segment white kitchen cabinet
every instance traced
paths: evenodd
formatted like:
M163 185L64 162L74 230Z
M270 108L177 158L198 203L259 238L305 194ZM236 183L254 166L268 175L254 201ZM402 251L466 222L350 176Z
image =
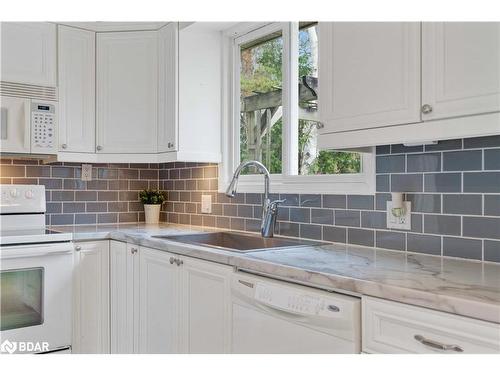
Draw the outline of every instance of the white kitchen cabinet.
M318 107L320 119L324 126L319 132L318 149L348 149L363 148L375 145L399 143L426 143L430 141L495 135L500 133L500 35L500 23L458 23L454 22L436 23L319 23L319 84Z
M139 326L138 335L139 345L138 352L146 354L171 353L179 353L179 334L180 320L179 297L181 293L179 282L179 275L181 271L178 265L170 261L175 256L167 252L141 247L139 258L139 269L140 277L139 284L140 296L138 301L139 309Z
M388 353L457 354L462 353L467 354L476 353L474 354L500 353L500 325L479 320L419 307L371 297L363 296L362 301L362 334L363 352L370 353Z
M229 352L230 344L230 281L231 267L182 256L167 252L115 241L111 241L110 249L111 281L111 353L119 354L132 353L222 353Z
M77 353L110 353L109 328L109 241L93 241L75 243L75 261L73 319L73 337L72 352Z
M57 83L56 78L56 25L51 23L39 22L1 22L1 81L25 84L55 87Z
M179 80L178 59L179 48L178 44L179 40L179 30L178 23L174 22L165 26L158 31L159 73L159 89L158 96L159 100L158 111L158 152L172 152L177 150L178 144L178 84Z
M187 257L182 257L183 263L181 267L181 336L181 347L183 353L230 353L231 327L230 277L233 272L232 268L227 266Z
M423 22L422 27L422 117L424 121L451 117L464 116L500 111L500 22Z
M90 31L58 25L59 107L59 152L71 152L94 153L95 149L95 33Z
M158 161L162 162L175 161L210 162L221 162L221 156L220 134L221 129L222 83L222 32L213 29L210 24L201 22L178 29L178 24L169 24L159 31L160 70L159 93L160 100L159 104Z
M137 346L137 341L135 337L138 319L137 312L138 308L135 302L138 297L138 246L132 245L117 241L110 241L110 334L110 347L111 354L129 354L134 353Z
M321 22L319 26L319 86L318 105L321 121L324 126L320 133L328 133L416 122L420 121L420 24L404 22Z
M121 32L97 33L97 91L97 144L96 149L98 153L107 153L142 154L157 153L157 118L158 96L158 37L156 31L144 31L140 32Z

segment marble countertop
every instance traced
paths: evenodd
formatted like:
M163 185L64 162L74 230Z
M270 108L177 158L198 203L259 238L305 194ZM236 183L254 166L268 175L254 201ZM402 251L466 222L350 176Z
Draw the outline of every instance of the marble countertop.
M249 253L237 253L208 247L188 245L151 237L155 235L183 234L217 230L212 228L164 224L153 225L137 224L125 225L57 226L50 229L73 233L74 241L113 239L216 262L294 282L355 295L367 295L434 309L485 320L500 323L500 265L495 264L377 249L334 243L319 246L271 250Z

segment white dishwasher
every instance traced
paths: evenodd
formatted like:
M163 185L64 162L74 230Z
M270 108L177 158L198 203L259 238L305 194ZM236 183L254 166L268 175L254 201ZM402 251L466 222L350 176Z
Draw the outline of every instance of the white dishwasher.
M258 276L242 272L237 272L232 276L231 287L232 321L232 341L231 345L233 353L351 353L359 353L361 348L361 300L358 298Z

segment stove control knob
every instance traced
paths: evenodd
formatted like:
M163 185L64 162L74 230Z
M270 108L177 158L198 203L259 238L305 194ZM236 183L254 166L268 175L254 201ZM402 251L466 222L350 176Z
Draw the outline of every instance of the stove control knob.
M19 191L17 189L14 189L10 190L10 193L11 197L15 198L19 196Z
M32 199L34 198L34 194L32 190L29 190L25 192L25 195L26 199Z

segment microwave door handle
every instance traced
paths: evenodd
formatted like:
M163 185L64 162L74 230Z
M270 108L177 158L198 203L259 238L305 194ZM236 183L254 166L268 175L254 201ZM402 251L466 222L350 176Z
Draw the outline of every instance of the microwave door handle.
M3 140L7 140L8 136L8 112L7 108L3 107L2 106L1 111L0 127L1 129L1 139Z
M31 104L29 100L25 100L24 103L24 147L25 149L30 151L31 152L30 144L31 140L31 107L30 103Z

